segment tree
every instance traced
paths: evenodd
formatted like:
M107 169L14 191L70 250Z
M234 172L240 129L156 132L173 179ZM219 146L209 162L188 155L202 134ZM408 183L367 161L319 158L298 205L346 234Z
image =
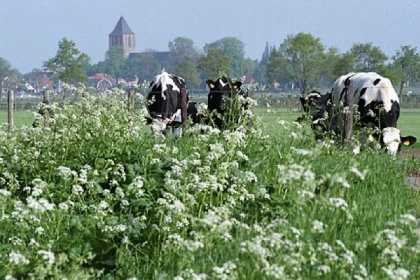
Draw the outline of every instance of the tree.
M11 75L13 72L11 64L5 59L0 57L0 82L6 77Z
M341 56L337 48L336 47L332 47L330 48L329 48L325 55L324 72L325 70L324 78L324 82L330 86L335 80L338 77L348 73L341 73L341 71L338 71L338 66L341 61ZM344 70L344 72L346 71L348 70Z
M267 42L260 62L257 62L257 64L256 68L254 72L254 80L260 83L265 84L267 83L266 73L267 71L267 65L270 53L270 50L269 43Z
M282 57L279 51L273 46L270 51L267 59L266 66L266 78L269 83L273 86L281 80L282 78L281 64L283 63L282 61Z
M189 88L196 88L200 86L200 79L199 74L197 70L196 64L193 58L188 56L184 56L184 58L178 62L178 63L174 70L174 74L181 77L185 79Z
M130 68L130 72L135 73L138 77L140 81L150 81L159 73L161 73L162 67L157 58L157 52L151 49L140 53L137 55L131 58L126 62Z
M190 39L183 37L176 37L173 42L169 42L168 47L170 51L169 60L170 60L170 64L173 69L178 68L179 68L179 64L183 61L185 57L190 57L195 64L199 55L198 51L194 45L194 42Z
M72 41L64 38L59 42L59 47L55 57L43 63L43 67L44 67L54 73L55 78L67 83L71 84L86 83L88 78L83 70L83 66L90 61L89 56L84 53L82 53L76 48L76 44Z
M245 74L250 74L245 72L244 65L245 58L244 43L238 39L234 37L226 37L211 43L204 45L204 50L207 54L211 49L217 49L221 50L222 54L230 58L231 66L233 72L233 76L237 77L241 77Z
M401 50L397 50L396 54L392 57L393 63L393 67L400 73L399 78L399 84L400 90L399 88L400 101L402 104L402 92L404 85L409 83L411 81L415 82L420 80L420 56L415 47L407 46L401 46Z
M289 34L277 51L273 51L271 52L267 66L268 75L272 81L283 77L296 85L300 90L301 95L304 96L306 91L311 88L317 86L321 78L326 71L325 68L325 56L324 52L325 48L321 43L319 38L315 38L310 34L304 33L300 33L294 36Z
M105 59L105 65L106 73L112 75L116 80L118 86L118 79L121 77L123 70L125 60L124 55L124 51L122 46L113 46L106 52Z
M205 73L207 78L211 78L214 79L218 78L222 74L229 77L232 73L231 61L229 57L223 55L222 51L219 49L209 49L207 55L203 55L199 57L198 62L198 67L201 71Z
M350 50L349 54L353 59L352 65L349 65L352 71L357 72L376 72L380 73L380 71L384 66L385 63L388 58L378 47L372 45L372 43L365 44L354 44Z

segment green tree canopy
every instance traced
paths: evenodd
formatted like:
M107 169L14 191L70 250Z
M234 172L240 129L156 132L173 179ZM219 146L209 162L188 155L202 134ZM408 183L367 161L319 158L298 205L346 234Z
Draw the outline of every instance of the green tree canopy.
M121 78L125 61L124 55L124 51L122 46L113 46L106 52L105 59L105 69L106 73L111 75L115 77L118 85L118 79Z
M72 41L64 38L59 42L59 47L55 57L48 60L43 63L43 67L53 72L55 78L67 83L71 84L86 83L87 77L83 69L84 65L90 60L89 56L84 53L82 53L76 48L76 44Z
M311 88L317 86L322 77L326 71L325 64L325 59L326 57L324 53L325 48L321 43L319 38L315 38L310 34L304 33L300 33L296 35L289 35L280 46L278 51L272 51L268 60L267 67L267 71L270 82L284 78L290 82L295 84L300 90L301 95L305 95L306 91Z
M198 88L200 85L200 79L196 64L193 58L189 56L184 56L184 58L183 59L179 61L174 70L174 74L183 78L184 78L189 88Z
M229 57L231 63L232 73L234 77L241 77L245 74L249 74L251 73L246 73L244 68L245 58L244 43L238 39L234 37L226 37L211 43L204 45L204 51L208 54L211 49L220 49L223 55Z
M400 102L402 102L402 93L404 85L409 83L410 81L415 82L420 80L420 56L417 51L416 47L406 46L401 46L401 49L396 51L396 54L392 58L392 65L395 70L399 73L398 78L399 82L399 86Z
M173 41L169 42L168 47L170 51L170 57L169 55L170 63L171 67L175 68L179 68L179 64L183 61L185 57L190 57L195 64L199 55L198 51L194 44L193 40L183 37L177 37ZM171 69L166 69L169 70Z
M6 77L12 74L13 72L12 66L11 66L10 62L5 59L0 57L0 82Z
M162 67L157 58L157 52L151 49L140 53L138 55L134 56L127 61L127 63L130 67L130 71L136 75L139 79L139 81L150 81L159 73L161 73Z
M209 49L207 55L203 55L199 57L198 64L198 69L205 73L206 78L217 79L222 74L228 76L232 75L231 61L229 57L224 55L220 49Z
M388 57L381 51L379 47L373 46L373 43L362 44L354 44L348 53L346 55L349 57L347 58L350 62L352 59L352 64L347 65L349 70L356 72L376 72L380 73L383 68Z

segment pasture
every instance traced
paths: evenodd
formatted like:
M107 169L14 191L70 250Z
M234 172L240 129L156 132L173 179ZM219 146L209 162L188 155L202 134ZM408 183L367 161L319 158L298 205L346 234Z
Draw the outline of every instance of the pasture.
M77 104L68 103L55 109L56 117L48 128L26 129L33 121L32 112L16 111L15 125L20 126L12 133L1 130L0 163L0 217L2 224L0 235L0 277L10 279L317 279L420 279L420 224L420 201L418 192L404 185L404 175L420 169L420 160L414 157L390 156L376 149L368 150L356 155L345 147L316 143L309 128L292 123L300 112L281 110L268 112L263 108L257 108L253 126L241 125L235 129L222 131L206 126L184 128L184 137L178 139L155 137L140 121L141 109L133 119L128 115L124 93L114 92L115 98L92 94ZM417 129L420 110L403 110L399 127L403 132L420 138ZM1 122L8 120L5 112L0 112Z

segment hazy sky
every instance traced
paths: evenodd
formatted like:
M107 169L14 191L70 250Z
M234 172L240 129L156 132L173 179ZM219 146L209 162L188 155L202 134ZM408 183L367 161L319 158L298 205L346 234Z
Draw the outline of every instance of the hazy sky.
M327 47L337 47L341 53L348 51L354 43L372 43L389 56L403 45L420 48L420 0L318 0L314 1L306 0L207 0L48 0L0 0L0 57L4 58L22 73L26 73L35 68L41 68L44 61L54 57L58 49L58 42L65 37L75 42L78 49L91 57L91 64L103 61L108 47L108 37L122 14L137 37L137 52L152 49L160 51L168 51L168 43L178 37L185 37L193 40L197 49L202 50L204 45L226 37L236 37L244 43L246 56L255 59L260 59L267 42L278 47L288 35L295 35L301 32L309 33L320 39L322 44Z

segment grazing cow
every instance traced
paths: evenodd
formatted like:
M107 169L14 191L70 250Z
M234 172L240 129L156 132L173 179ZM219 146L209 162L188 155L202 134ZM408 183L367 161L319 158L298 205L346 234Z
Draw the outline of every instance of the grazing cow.
M350 73L340 77L335 82L331 94L327 94L324 98L316 98L321 104L318 109L311 113L315 120L320 119L319 115L324 112L328 113L329 126L323 127L338 133L339 128L337 117L346 105L347 96L348 92L354 92L354 105L357 105L357 109L360 116L360 122L359 126L364 127L368 126L378 131L377 135L374 135L379 139L381 146L385 147L388 153L394 155L398 152L402 144L408 146L416 143L416 138L412 136L401 137L399 128L397 130L397 123L400 113L399 99L389 79L383 77L376 73ZM307 101L315 99L310 96Z
M216 111L216 113L212 118L213 121L218 128L223 128L224 125L221 116L225 115L228 110L227 108L229 104L229 99L238 96L236 95L241 95L246 98L248 94L241 89L242 82L238 81L234 82L234 83L229 79L225 77L221 77L215 81L211 80L207 80L206 82L210 90L208 96L208 110L211 112Z
M168 126L173 126L174 130L173 133L175 137L179 137L181 133L180 125L186 120L187 114L188 92L187 94L185 80L182 78L168 73L163 69L161 74L157 75L151 83L146 93L147 95L147 109L151 118L147 118L147 123L152 124L152 130L156 133L161 133L165 136L168 131Z

